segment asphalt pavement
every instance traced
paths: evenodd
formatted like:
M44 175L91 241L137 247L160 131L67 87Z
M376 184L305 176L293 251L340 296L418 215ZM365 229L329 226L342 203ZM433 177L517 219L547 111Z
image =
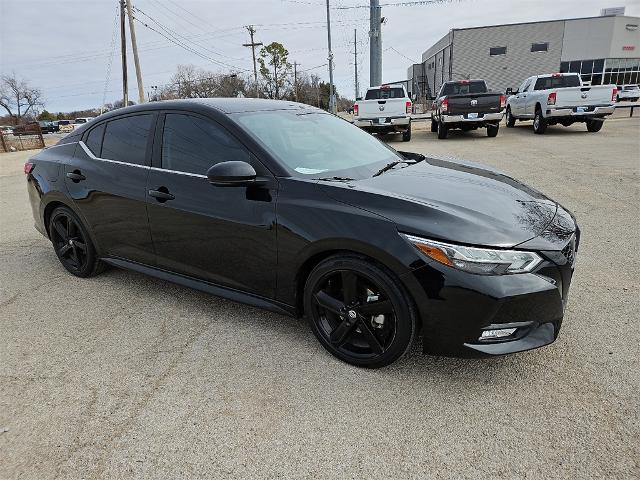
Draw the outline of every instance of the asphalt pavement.
M325 352L302 321L255 309L134 273L113 269L91 279L75 279L60 266L48 241L34 230L21 168L27 153L0 154L0 478L48 479L53 478L430 478L631 479L640 477L640 254L639 215L640 119L621 116L608 120L600 134L587 133L583 125L549 128L544 136L534 135L529 123L510 130L502 127L497 138L487 138L483 131L451 133L448 140L439 140L423 126L414 129L411 143L388 137L393 147L490 164L550 195L576 214L583 233L563 328L558 340L546 348L507 357L467 360L422 356L418 348L389 368L373 371L347 366Z

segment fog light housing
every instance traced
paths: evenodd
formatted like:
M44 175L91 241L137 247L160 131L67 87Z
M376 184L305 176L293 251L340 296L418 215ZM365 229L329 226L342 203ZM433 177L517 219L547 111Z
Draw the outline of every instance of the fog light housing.
M516 330L516 328L505 328L503 329L496 329L486 330L482 332L480 339L483 340L488 340L504 338L512 335Z

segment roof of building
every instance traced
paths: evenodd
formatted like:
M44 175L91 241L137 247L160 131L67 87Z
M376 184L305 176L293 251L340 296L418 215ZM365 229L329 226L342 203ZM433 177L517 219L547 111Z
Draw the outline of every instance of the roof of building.
M470 27L456 28L450 29L455 31L488 28L502 27L511 26L524 25L544 23L572 21L597 19L617 17L625 18L629 18L637 20L640 20L640 17L637 17L625 15L604 15L600 16L581 17L571 18L566 18L550 20L544 20L524 22L520 22L501 24L486 25L482 26Z

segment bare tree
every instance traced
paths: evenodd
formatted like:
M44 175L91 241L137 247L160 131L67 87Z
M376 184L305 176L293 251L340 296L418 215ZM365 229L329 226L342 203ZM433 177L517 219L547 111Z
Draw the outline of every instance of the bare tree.
M0 79L0 106L5 109L14 124L19 124L24 117L30 114L34 116L36 108L44 105L41 91L36 88L30 87L24 79L19 79L14 75L3 75Z
M226 74L212 72L202 69L198 69L192 65L179 65L176 72L172 77L169 83L160 90L160 99L192 98L225 97L234 97L240 94L244 95L248 87L247 80L234 73Z

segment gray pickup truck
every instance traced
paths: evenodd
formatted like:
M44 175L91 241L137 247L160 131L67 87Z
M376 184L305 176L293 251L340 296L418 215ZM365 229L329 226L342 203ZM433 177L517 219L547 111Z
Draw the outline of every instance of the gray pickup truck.
M482 128L486 128L488 137L494 137L498 134L500 122L503 116L507 96L489 91L484 80L477 79L473 80L448 81L443 84L434 102L431 123L431 132L438 132L438 139L447 139L448 130L457 128L466 131Z

